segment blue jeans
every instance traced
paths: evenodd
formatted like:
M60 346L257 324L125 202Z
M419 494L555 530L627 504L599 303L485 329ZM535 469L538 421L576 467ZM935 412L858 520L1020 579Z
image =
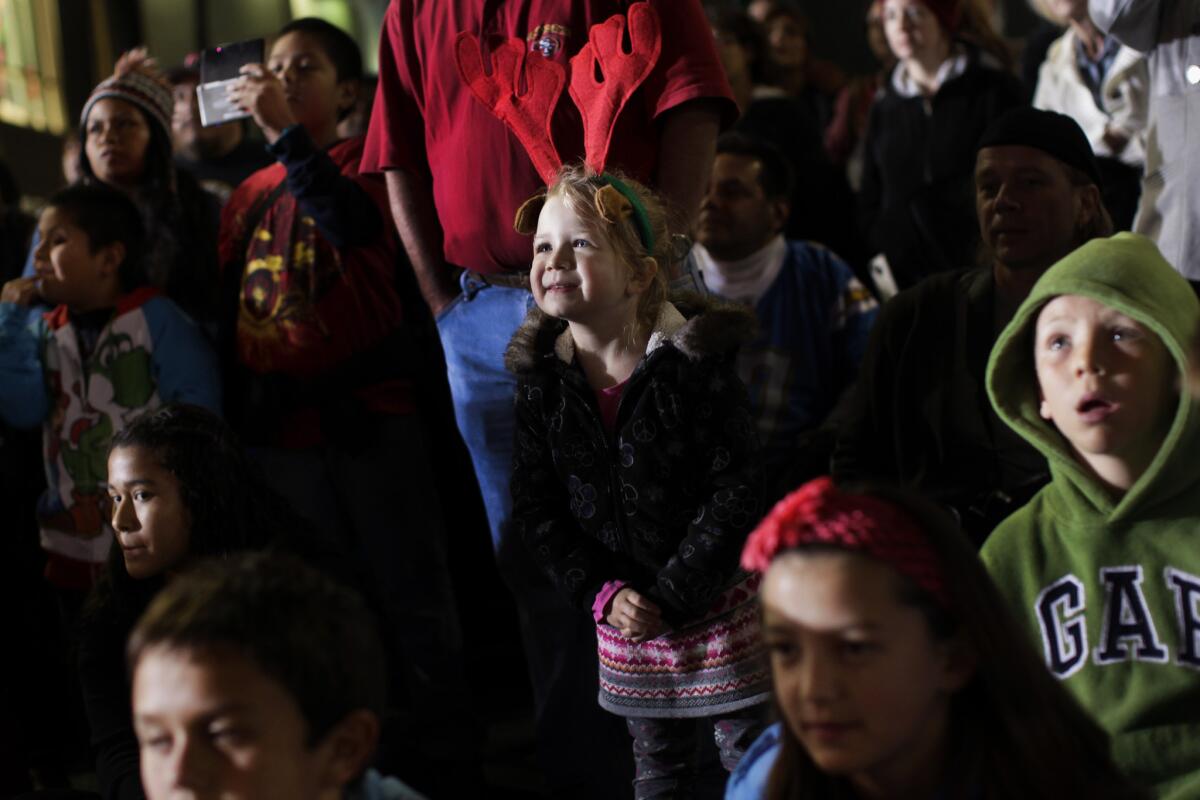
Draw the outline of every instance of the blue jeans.
M458 427L470 454L486 509L499 571L515 597L521 634L534 694L536 732L540 760L553 796L577 798L627 798L632 774L627 735L619 718L602 711L597 704L598 680L594 622L588 614L570 607L533 565L521 542L508 540L505 527L512 508L510 485L515 427L514 397L517 378L504 367L503 356L511 338L533 304L532 294L523 289L488 285L463 273L462 294L437 316L437 325L444 352Z
M463 292L437 316L437 327L445 355L448 380L453 399L457 425L471 457L486 509L494 550L500 554L503 526L511 512L510 483L515 423L514 408L515 376L504 368L503 357L509 341L533 304L532 294L524 289L486 285L464 273L461 281Z

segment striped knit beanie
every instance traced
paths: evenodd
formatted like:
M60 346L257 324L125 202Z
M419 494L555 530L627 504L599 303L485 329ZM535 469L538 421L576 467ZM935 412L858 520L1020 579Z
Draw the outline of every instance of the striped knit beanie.
M132 103L143 111L149 120L158 123L168 142L171 135L171 117L173 109L173 99L171 87L162 79L143 66L144 62L123 58L118 61L116 72L96 86L83 107L80 118L81 135L86 136L88 116L95 103L104 98L117 98Z

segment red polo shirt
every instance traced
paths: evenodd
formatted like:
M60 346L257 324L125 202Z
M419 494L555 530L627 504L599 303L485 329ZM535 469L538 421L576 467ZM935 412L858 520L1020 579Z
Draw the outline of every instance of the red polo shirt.
M435 0L391 0L380 41L379 84L361 167L362 172L398 169L431 176L436 210L444 232L444 255L448 262L485 273L529 268L531 242L511 228L516 209L544 185L519 141L462 84L455 65L453 43L459 31L473 31L485 45L485 63L491 63L488 48L516 36L527 41L531 50L564 65L586 43L589 27L625 10L628 3L621 0ZM724 100L722 115L728 122L736 116L736 107L716 53L712 32L697 0L650 0L660 14L664 43L656 67L626 106L617 123L607 163L647 183L654 175L659 152L655 118L673 107L700 97ZM565 164L583 157L582 130L579 114L565 87L552 123L555 144Z

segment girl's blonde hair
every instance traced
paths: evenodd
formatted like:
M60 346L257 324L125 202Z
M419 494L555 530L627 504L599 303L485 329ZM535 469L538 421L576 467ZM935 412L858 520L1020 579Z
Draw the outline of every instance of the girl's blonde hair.
M544 194L539 194L522 205L515 216L514 227L520 234L531 235L536 232L538 217L547 199L556 196L581 220L603 232L633 280L650 280L637 302L637 324L640 331L650 331L668 294L669 280L667 274L673 249L668 220L668 212L662 200L643 184L617 171L609 171L600 176L583 163L564 166ZM650 234L651 247L644 241L638 211L631 199L609 181L609 177L615 178L636 197L644 211L644 223Z

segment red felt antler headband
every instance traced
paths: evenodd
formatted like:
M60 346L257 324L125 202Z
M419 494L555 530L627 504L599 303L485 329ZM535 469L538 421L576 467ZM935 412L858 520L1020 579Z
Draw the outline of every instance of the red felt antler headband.
M778 553L807 544L824 544L864 553L885 562L937 599L943 607L949 607L949 599L939 559L921 528L904 509L879 497L843 492L827 476L809 482L780 501L749 536L743 550L741 562L745 569L764 572Z
M570 94L581 113L584 126L585 162L598 174L603 173L616 121L627 102L657 64L662 44L661 28L656 10L645 1L631 4L626 15L616 15L590 29L588 42L570 61ZM513 37L492 52L490 75L485 70L478 37L463 31L455 41L456 62L460 76L478 100L511 129L527 151L542 179L549 185L563 164L552 139L550 123L567 79L563 67L530 50L523 40ZM621 44L628 28L630 49L627 53Z

